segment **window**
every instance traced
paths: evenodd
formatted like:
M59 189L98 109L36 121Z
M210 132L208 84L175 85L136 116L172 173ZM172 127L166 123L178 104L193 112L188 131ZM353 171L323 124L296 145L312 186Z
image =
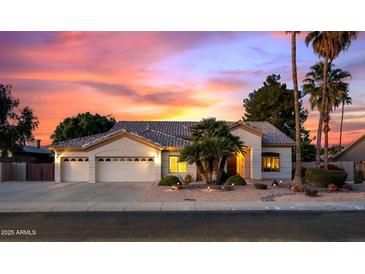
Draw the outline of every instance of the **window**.
M262 171L265 172L280 172L280 154L278 153L262 153Z
M170 156L169 159L169 172L172 173L183 173L187 172L187 163L185 162L179 162L179 156Z
M65 160L64 158L64 162L68 161L70 160L66 158Z

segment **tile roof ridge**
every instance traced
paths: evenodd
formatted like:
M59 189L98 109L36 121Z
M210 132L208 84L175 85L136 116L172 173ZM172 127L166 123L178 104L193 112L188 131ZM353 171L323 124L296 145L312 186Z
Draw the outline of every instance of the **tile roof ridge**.
M146 130L145 132L149 131L164 135L170 137L172 137L183 141L190 142L182 138L178 137L174 135L172 135L162 132L150 129Z

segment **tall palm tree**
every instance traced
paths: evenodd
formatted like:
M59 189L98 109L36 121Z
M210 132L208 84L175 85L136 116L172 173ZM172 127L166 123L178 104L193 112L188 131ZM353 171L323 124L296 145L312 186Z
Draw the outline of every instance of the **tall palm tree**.
M358 33L359 32L351 31L338 32L334 31L316 31L312 32L309 32L305 39L306 45L312 44L313 49L314 53L323 58L324 62L323 71L323 80L322 97L324 99L321 105L321 110L323 121L323 130L325 138L324 151L324 167L327 171L328 167L328 133L330 129L329 124L331 107L330 103L326 101L328 97L327 92L328 86L327 88L328 67L331 62L338 57L341 52L348 50L353 40L357 39ZM321 144L321 140L317 140L317 158L319 153L319 148Z
M343 126L344 112L345 104L348 105L352 104L352 99L349 95L349 91L348 90L343 92L341 101L342 105L341 116L340 130L339 145L341 148L342 144L342 140Z
M348 81L351 77L351 75L348 71L344 71L339 68L336 68L334 64L330 63L328 71L328 79L327 84L328 88L327 97L325 100L322 99L323 81L323 77L324 63L320 62L312 66L310 72L306 73L306 77L303 81L303 90L305 95L309 94L310 96L309 100L311 105L311 109L314 110L315 108L319 111L320 115L319 119L317 137L318 142L318 134L321 134L323 126L323 118L321 109L322 105L322 101L325 101L330 105L330 111L338 107L344 98L345 95L348 96L349 89L349 85ZM316 160L318 167L320 163L320 158L316 156Z
M295 121L295 126L296 156L296 163L295 172L294 176L293 183L298 184L302 184L301 155L301 131L300 114L299 97L298 82L297 75L296 52L296 35L300 32L292 31L291 34L291 44L292 66L292 76L294 92L294 99Z

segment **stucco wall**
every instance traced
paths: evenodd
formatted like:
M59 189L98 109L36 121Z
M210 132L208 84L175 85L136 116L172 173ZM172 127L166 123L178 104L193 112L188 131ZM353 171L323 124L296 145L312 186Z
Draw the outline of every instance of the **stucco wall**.
M252 133L247 131L242 128L238 128L230 132L232 133L232 134L240 137L241 141L243 141L245 146L251 147L248 153L248 155L246 154L247 159L251 159L250 172L249 172L252 179L260 180L262 178L261 167L262 164L261 159L262 148L261 141L261 136Z
M280 155L280 171L278 172L262 172L262 178L265 179L291 179L292 175L292 148L290 147L263 147L261 152L270 152L279 153Z
M62 178L61 177L60 167L61 159L65 157L89 157L89 182L95 182L96 175L95 172L95 157L114 157L122 156L139 157L154 157L155 167L155 171L154 178L150 178L153 180L159 181L161 177L161 154L160 150L155 148L139 142L125 136L114 141L98 147L90 151L70 151L56 152L55 159L55 178L56 182L60 182Z
M196 179L197 173L197 169L195 164L187 166L187 172L185 173L170 173L169 170L169 156L172 155L180 155L180 153L178 152L162 151L162 164L161 162L162 177L170 175L174 175L177 176L179 175L183 177L187 174L189 173L192 175L194 182Z

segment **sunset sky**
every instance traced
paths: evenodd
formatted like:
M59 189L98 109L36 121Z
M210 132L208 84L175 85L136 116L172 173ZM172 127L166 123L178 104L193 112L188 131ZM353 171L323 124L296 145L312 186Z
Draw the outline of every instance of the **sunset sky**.
M50 143L49 137L59 122L68 116L88 111L105 115L111 114L118 120L199 120L203 117L215 117L232 121L239 120L244 113L241 101L251 92L261 86L267 75L275 73L282 75L282 80L292 87L291 66L290 37L281 32L0 32L0 83L13 85L13 95L21 100L21 104L30 106L39 118L40 124L34 136L41 139L43 146ZM365 133L365 42L365 34L361 33L359 39L354 42L349 51L344 53L334 62L338 67L350 71L353 77L350 86L353 104L346 108L344 124L344 142L348 143ZM298 41L298 72L300 84L310 66L319 61L310 48L305 47L302 33ZM338 143L338 135L341 113L339 109L332 115L330 137L331 144ZM312 131L314 137L318 116L317 111L312 111L305 126ZM309 109L308 98L304 98L305 107Z

